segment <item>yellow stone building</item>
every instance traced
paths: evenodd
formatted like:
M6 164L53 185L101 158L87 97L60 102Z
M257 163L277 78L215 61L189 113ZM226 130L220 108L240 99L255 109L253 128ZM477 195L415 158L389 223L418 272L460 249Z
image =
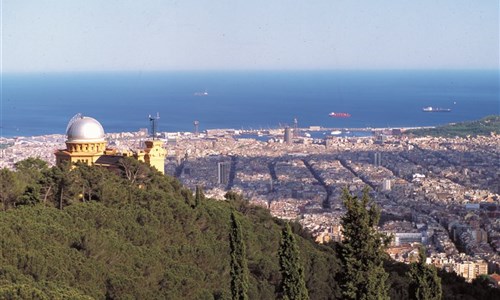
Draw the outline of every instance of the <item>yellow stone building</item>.
M162 146L164 142L157 140L151 140L149 141L145 141L146 148L137 152L133 155L140 161L143 161L149 165L157 169L157 170L161 170L160 172L164 173L164 163L166 154L166 150Z
M57 150L55 154L57 164L69 163L73 165L79 162L89 165L98 165L106 167L110 167L117 166L119 159L126 156L133 157L148 164L164 174L164 162L166 154L162 141L156 140L145 141L146 148L142 149L120 153L113 149L107 148L104 130L101 124L93 118L79 115L77 115L69 122L66 132L67 139L66 142L66 149Z

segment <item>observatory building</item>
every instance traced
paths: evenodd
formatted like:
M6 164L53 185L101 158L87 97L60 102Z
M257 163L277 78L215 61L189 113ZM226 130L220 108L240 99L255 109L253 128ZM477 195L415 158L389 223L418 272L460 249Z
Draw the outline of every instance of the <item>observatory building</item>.
M145 142L146 147L135 151L119 152L114 149L107 148L104 130L101 124L93 118L84 116L77 114L70 121L66 130L66 149L62 149L55 152L56 160L56 164L62 164L67 163L73 165L77 163L83 163L89 165L99 165L105 167L117 167L120 159L124 157L133 157L154 167L163 174L164 172L164 162L166 154L166 150L162 147L162 142L158 140L151 140Z

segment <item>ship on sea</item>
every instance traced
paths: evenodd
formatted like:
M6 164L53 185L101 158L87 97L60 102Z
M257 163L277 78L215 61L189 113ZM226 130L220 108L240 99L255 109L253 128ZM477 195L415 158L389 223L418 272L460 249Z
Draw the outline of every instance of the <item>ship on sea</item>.
M451 112L451 109L449 108L442 108L434 107L428 106L430 107L426 107L422 108L422 111L425 112Z
M208 96L208 92L206 90L203 92L196 92L192 95L197 96Z
M328 115L331 117L342 118L346 118L351 117L351 114L344 112L332 112Z

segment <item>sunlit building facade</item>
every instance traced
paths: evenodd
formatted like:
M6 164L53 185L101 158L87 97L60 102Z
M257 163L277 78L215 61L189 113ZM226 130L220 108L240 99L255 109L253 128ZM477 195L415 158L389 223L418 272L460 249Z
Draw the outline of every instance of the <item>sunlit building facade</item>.
M120 159L124 157L133 157L148 164L164 174L164 163L166 151L163 147L163 142L158 140L150 140L145 142L145 148L134 151L129 151L120 153L115 149L107 148L104 130L102 126L96 119L78 114L69 122L66 132L67 139L66 142L66 149L62 149L55 152L56 160L56 164L70 164L74 167L78 163L82 163L88 165L100 165L106 167L116 167Z

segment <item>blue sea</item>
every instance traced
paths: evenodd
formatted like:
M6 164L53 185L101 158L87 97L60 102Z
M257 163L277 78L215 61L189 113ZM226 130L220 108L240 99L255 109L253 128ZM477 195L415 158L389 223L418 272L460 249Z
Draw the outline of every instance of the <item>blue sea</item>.
M93 117L101 122L106 132L136 131L149 125L148 115L160 113L159 131L193 131L193 121L198 119L200 130L218 128L253 129L265 129L294 124L292 119L297 118L301 128L314 125L328 127L392 127L429 126L482 118L487 115L500 114L499 71L238 71L224 72L153 72L2 74L1 124L3 136L25 136L64 133L69 119L77 113ZM425 113L421 111L425 105L453 109L448 113ZM349 112L352 118L332 118L327 115L331 112ZM200 97L205 91L208 95Z

